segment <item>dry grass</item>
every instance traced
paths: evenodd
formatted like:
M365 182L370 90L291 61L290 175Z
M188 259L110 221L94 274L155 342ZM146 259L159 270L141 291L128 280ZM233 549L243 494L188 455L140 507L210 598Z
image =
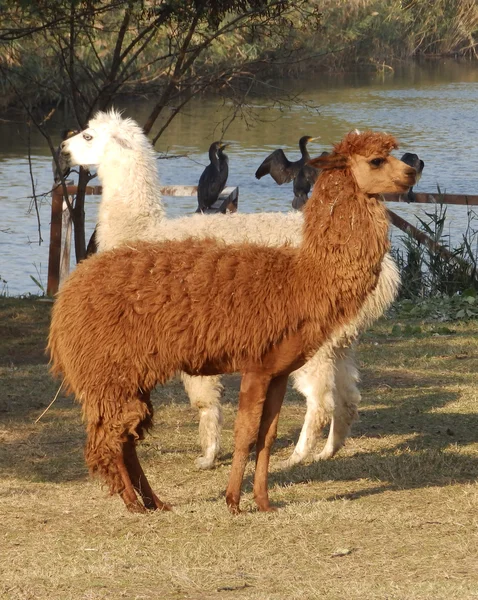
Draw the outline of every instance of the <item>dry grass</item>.
M402 339L389 336L393 322L383 321L364 337L359 349L363 376L361 416L345 449L332 461L281 470L277 462L288 455L302 423L304 403L292 390L287 394L272 462L271 498L281 509L274 515L254 512L251 490L252 467L248 471L243 504L246 513L236 518L228 515L223 497L231 461L233 423L238 377L229 377L225 402L226 417L222 459L215 470L201 473L194 469L197 447L197 419L179 385L174 382L155 393L156 428L141 447L142 458L153 485L163 498L175 504L173 514L129 515L118 498L109 498L99 484L88 477L81 454L84 437L78 406L63 396L36 426L34 421L59 387L48 375L43 351L50 306L30 300L0 299L0 597L17 600L182 599L212 600L325 599L478 599L478 485L478 419L476 411L478 352L477 323L453 325L455 333L441 337L432 335L432 327L424 325L419 337Z

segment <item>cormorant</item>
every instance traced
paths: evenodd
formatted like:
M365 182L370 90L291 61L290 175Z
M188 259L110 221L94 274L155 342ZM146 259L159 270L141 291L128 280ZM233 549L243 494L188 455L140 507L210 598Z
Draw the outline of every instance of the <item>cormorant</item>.
M228 156L222 151L228 144L217 141L212 143L209 149L209 155L210 163L203 172L199 180L197 192L198 202L198 208L196 212L202 212L206 209L210 208L217 200L220 194L226 186L228 175Z
M406 152L401 158L400 160L405 163L414 168L417 172L416 179L417 184L421 176L424 166L424 161L419 158L417 154ZM406 197L408 202L415 202L416 200L415 194L413 191L413 187L411 187L408 192Z
M61 152L61 142L55 152L61 171L59 173L55 159L52 159L52 170L54 179L54 183L57 184L61 181L61 174L65 179L71 171L70 166L68 160ZM62 132L62 142L78 133L78 131L73 129L67 129Z
M308 195L316 180L321 170L313 166L308 163L306 163L299 171L293 183L294 198L292 202L292 208L299 210L304 206L308 199ZM320 156L323 157L328 155L330 153L323 151Z
M255 173L255 177L259 179L268 173L279 185L292 181L297 175L302 167L311 159L307 149L307 144L317 138L306 136L302 136L299 141L299 146L301 154L301 158L293 163L289 161L282 149L278 149L271 153L262 163Z

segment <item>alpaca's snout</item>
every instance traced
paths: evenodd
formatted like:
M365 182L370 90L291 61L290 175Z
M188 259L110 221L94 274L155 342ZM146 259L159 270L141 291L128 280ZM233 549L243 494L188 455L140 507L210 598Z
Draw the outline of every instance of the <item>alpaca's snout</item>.
M71 154L67 145L67 143L68 142L64 141L60 144L60 149L61 155L65 160L69 162L71 158Z

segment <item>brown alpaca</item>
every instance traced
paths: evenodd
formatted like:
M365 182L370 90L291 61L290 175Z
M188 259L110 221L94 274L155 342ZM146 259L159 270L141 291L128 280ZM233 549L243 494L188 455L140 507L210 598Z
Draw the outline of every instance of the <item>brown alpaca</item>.
M151 425L153 412L149 397L151 388L167 381L179 370L195 376L238 372L242 374L238 413L235 426L235 450L225 499L230 510L238 513L241 486L248 456L255 443L257 453L253 495L260 511L270 511L267 484L269 458L289 373L302 365L338 327L354 318L377 281L383 257L388 248L388 221L379 193L406 191L415 181L415 170L389 155L397 145L393 136L369 132L348 134L331 155L312 162L323 169L304 212L304 233L302 247L269 248L247 244L228 246L212 240L169 241L161 243L137 242L93 257L79 265L64 285L54 306L49 341L53 374L63 374L68 387L82 404L88 432L86 459L91 471L104 476L112 493L119 492L129 510L169 509L152 491L136 455L136 442Z

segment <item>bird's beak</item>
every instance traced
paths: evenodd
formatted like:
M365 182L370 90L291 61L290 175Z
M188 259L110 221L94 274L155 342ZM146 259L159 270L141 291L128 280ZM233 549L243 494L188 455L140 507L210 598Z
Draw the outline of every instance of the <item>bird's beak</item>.
M219 147L220 147L221 150L225 148L231 144L228 143L221 143Z
M316 137L313 137L309 138L309 142L312 142L317 140L320 139L320 136Z

